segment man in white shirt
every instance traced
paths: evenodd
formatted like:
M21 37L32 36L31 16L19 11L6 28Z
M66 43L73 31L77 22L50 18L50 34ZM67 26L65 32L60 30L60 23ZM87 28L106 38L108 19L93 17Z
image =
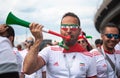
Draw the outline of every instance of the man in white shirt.
M45 48L40 52L39 51L39 45L42 41L43 39L42 30L43 26L35 23L31 23L30 26L31 33L32 33L35 38L35 42L31 48L26 56L24 63L24 72L28 74L30 74L36 71L45 65L46 65L47 69L47 77L50 78L96 78L96 69L95 62L90 53L85 51L77 42L78 37L80 34L81 29L80 28L80 21L77 15L73 14L75 13L67 12L63 17L61 23L61 29L60 29L62 37L63 36L68 37L68 36L72 38L68 39L63 39L63 42L60 43L58 47L58 45L54 46L50 46ZM32 59L29 59L30 58Z
M91 51L93 54L97 64L96 63L97 71L97 78L120 78L120 50L116 50L115 47L116 44L118 44L120 38L120 34L119 36L120 32L118 26L116 26L116 25L112 23L109 23L104 26L100 28L101 33L101 37L103 41L103 45L101 46L102 47L96 50L93 50ZM109 60L110 58L111 62ZM113 66L112 64L113 62Z
M7 37L6 39L5 33L6 35L6 30L8 29L7 25L3 24L1 24L0 27L0 78L19 78L18 69L16 57L14 53L13 52L12 45L9 39ZM5 37L3 37L4 35Z

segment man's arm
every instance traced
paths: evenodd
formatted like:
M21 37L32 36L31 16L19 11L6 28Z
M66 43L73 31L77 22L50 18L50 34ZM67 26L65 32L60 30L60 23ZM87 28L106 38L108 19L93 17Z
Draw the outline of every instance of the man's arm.
M27 54L24 61L23 66L23 72L27 74L30 74L36 71L40 68L45 65L45 61L41 58L43 57L38 56L39 48L39 46L43 39L42 32L42 28L44 27L40 25L35 23L31 23L33 24L30 24L30 30L32 34L35 38L35 44L34 42L33 46L30 47L30 49Z

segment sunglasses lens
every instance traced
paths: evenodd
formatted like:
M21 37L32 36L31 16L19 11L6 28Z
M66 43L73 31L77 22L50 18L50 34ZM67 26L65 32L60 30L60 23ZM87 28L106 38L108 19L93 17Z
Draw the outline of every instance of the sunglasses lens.
M120 35L118 34L105 34L107 38L113 38L114 36L114 39L119 39L120 37Z
M106 34L107 38L112 38L114 36L111 34Z
M80 41L77 42L80 43Z
M25 42L29 43L33 43L33 41L31 40L29 40Z
M114 37L115 39L119 39L120 36L117 34L115 34Z

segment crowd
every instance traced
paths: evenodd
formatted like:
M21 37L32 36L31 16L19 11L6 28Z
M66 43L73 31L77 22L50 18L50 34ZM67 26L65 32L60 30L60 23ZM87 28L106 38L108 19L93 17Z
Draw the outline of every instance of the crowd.
M60 42L50 43L51 42L45 43L43 43L43 37L42 30L43 26L41 24L35 23L31 23L29 27L30 30L33 36L34 37L28 37L24 42L25 49L22 49L22 45L18 44L16 47L14 44L15 34L14 30L11 25L4 24L0 24L0 74L0 78L120 78L120 30L118 26L113 23L108 23L100 28L100 31L101 39L96 39L94 43L95 43L95 47L92 46L87 39L86 36L85 32L82 30L80 21L79 17L75 14L71 12L69 12L64 15L63 16L61 20L60 32L62 36L70 36L69 40L64 39Z

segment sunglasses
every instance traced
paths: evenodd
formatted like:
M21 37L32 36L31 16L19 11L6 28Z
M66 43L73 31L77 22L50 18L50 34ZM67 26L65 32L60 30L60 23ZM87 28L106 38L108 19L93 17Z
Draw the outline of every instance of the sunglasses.
M26 40L27 43L33 43L33 41L31 40Z
M114 37L114 39L119 39L120 37L120 35L118 34L104 34L106 37L110 39Z
M78 30L79 26L80 25L74 24L61 24L61 28L62 30L67 31L68 29L69 27L71 31L75 31Z
M78 41L78 43L85 43L85 40L80 40L82 41Z

